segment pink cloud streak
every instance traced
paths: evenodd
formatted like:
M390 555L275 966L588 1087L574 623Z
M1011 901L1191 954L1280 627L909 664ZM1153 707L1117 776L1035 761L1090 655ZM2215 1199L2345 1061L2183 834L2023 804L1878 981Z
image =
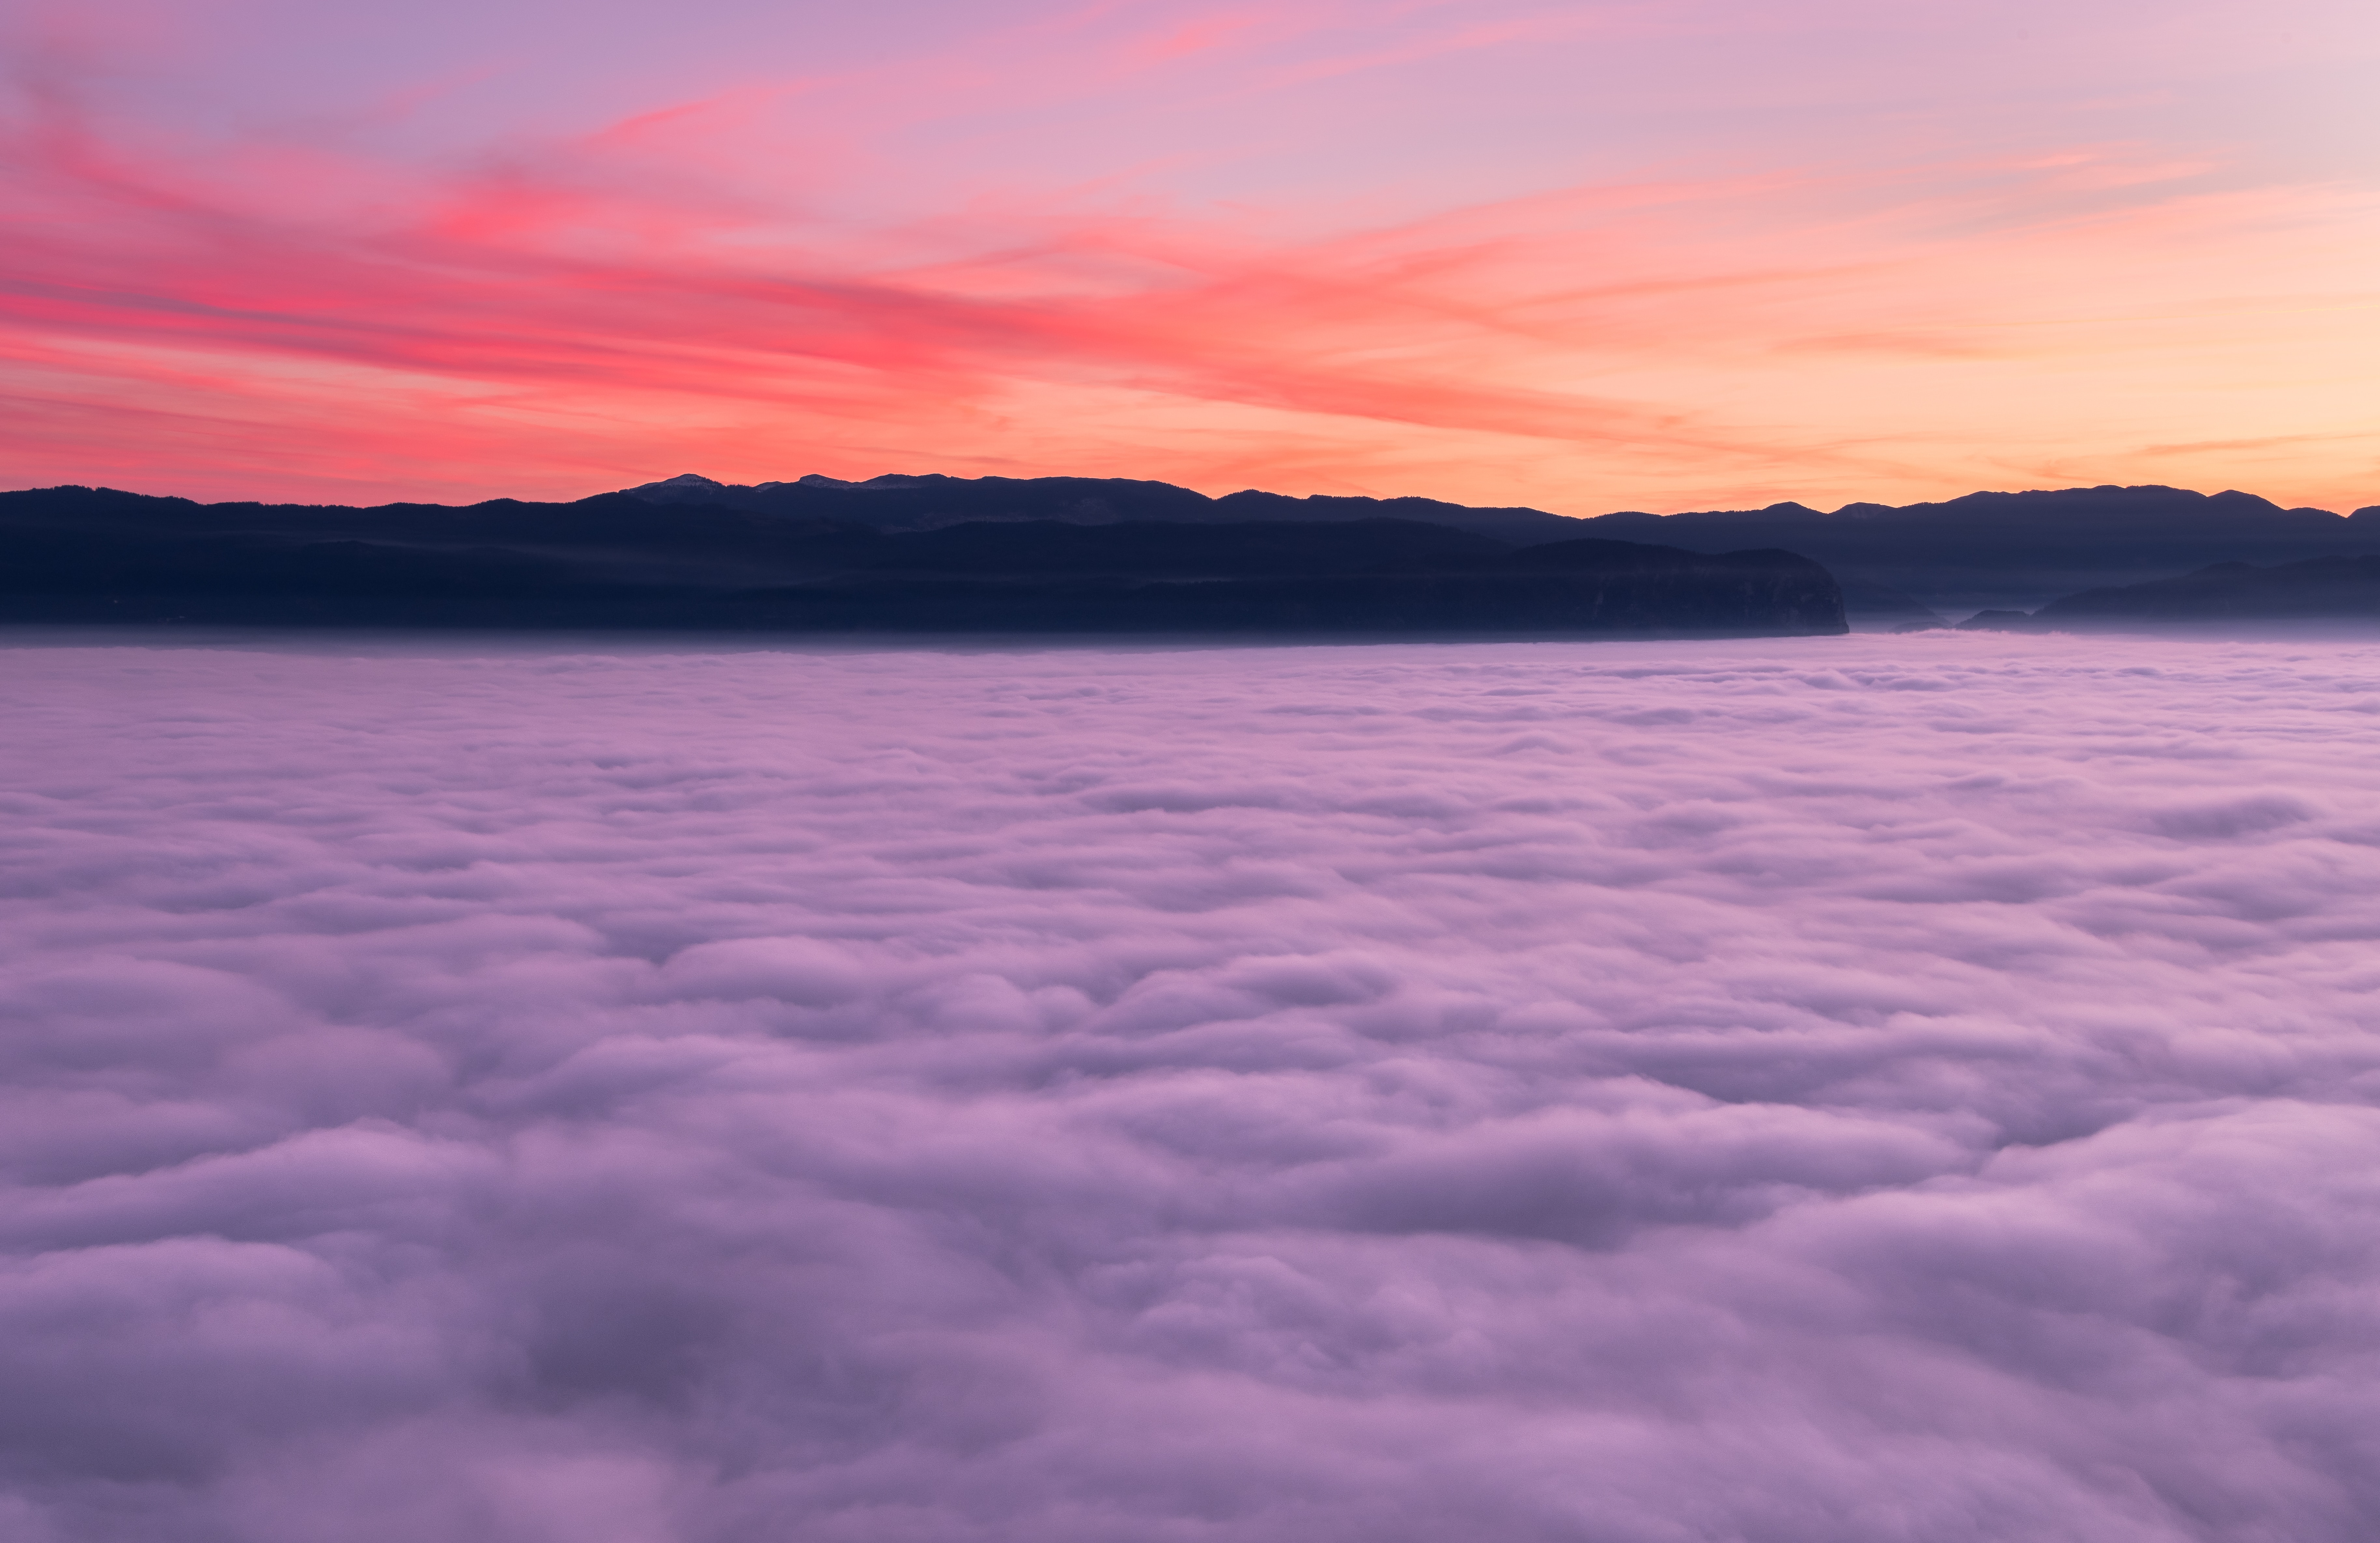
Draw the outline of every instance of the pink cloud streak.
M2351 186L2220 187L2220 162L2155 147L2070 145L2022 154L1702 167L1403 212L1353 197L1336 215L1049 183L1015 172L929 209L898 208L901 141L1106 57L1173 68L1087 17L1014 28L997 47L1050 55L940 55L893 101L885 67L648 107L567 137L514 132L473 155L407 160L334 133L312 144L255 132L195 147L110 114L67 70L22 106L6 143L18 220L0 298L1 388L45 428L7 449L13 480L111 480L154 491L349 497L498 492L559 497L695 467L731 479L906 469L1151 475L1205 487L1427 493L1568 510L1932 494L2055 480L2238 481L2283 499L2351 506L2372 495L2369 435L2338 387L2379 313L2362 260L2380 203ZM1407 41L1463 51L1531 37L1562 18L1520 14ZM1257 49L1235 13L1181 14L1137 34ZM1329 35L1330 12L1268 24L1267 50Z

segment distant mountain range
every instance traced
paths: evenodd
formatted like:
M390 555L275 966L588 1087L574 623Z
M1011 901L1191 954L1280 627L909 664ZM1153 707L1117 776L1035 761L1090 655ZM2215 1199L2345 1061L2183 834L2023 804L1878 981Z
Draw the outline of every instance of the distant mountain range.
M1977 611L1986 626L2119 625L2126 616L2380 615L2380 583L2349 559L2380 558L2380 510L2286 509L2246 493L2109 487L1973 495L1903 507L1857 503L1828 514L1791 503L1757 510L1569 517L1530 508L1245 492L1216 498L1159 481L885 476L854 483L819 476L735 487L688 474L572 503L334 506L196 503L82 487L0 493L0 620L409 626L704 626L801 630L1658 633L1789 633L1928 626Z
M607 494L568 504L386 505L370 509L194 502L65 487L0 494L0 620L52 623L712 629L800 632L1605 636L1813 634L1845 630L1840 589L1820 564L1778 550L1699 554L1657 544L1584 538L1523 546L1475 532L1410 519L1069 522L1010 517L896 529L808 511Z
M1056 519L1075 522L1342 521L1390 517L1439 524L1523 546L1581 537L1660 543L1703 553L1777 547L1813 558L1837 575L1854 625L1883 626L1962 615L1987 607L2032 609L2080 589L2137 582L2230 560L2264 564L2380 552L2380 505L2344 516L2311 507L2288 509L2243 492L2209 494L2159 486L1973 493L1954 500L1899 506L1857 502L1828 514L1791 502L1755 510L1691 512L1665 516L1633 511L1577 518L1524 507L1473 507L1418 498L1305 497L1245 491L1216 499L1161 482L1062 478L1024 479L886 476L855 483L815 476L740 488L686 475L625 491L651 502L854 521L887 530L920 530L967 520Z
M2262 567L2240 561L2216 564L2190 573L2130 585L2100 587L2062 597L2030 614L2016 610L1986 610L1960 625L1972 630L2080 631L2301 623L2380 622L2380 554L2325 557Z

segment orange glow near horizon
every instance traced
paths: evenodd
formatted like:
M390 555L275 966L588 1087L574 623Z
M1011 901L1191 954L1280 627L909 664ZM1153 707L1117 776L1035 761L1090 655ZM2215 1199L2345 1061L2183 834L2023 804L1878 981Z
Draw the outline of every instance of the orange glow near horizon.
M2162 482L2343 510L2379 501L2380 190L2338 176L2246 176L2202 148L2112 140L1991 149L1912 130L1907 152L1881 156L1814 141L1801 157L1675 146L1666 167L1465 198L1462 175L1402 173L1330 200L1283 193L1201 199L1150 184L1163 157L1134 141L1108 185L1015 163L900 171L934 119L929 79L904 103L832 79L650 104L572 134L509 131L475 152L399 155L357 133L186 136L112 114L67 78L19 101L6 130L13 215L0 306L0 483L89 482L199 497L339 502L574 497L692 469L726 481L888 472L1150 477L1206 490L1410 494L1585 513L1941 498L1981 488ZM1116 70L1321 68L1281 57L1208 58L1269 45L1248 15L1176 10L1111 52ZM1081 62L1044 39L1049 73Z

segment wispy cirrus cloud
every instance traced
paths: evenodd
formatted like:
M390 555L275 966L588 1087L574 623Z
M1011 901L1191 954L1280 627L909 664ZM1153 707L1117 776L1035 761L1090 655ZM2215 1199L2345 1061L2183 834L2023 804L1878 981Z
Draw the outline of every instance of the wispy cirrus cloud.
M2376 314L2356 252L2375 201L2351 187L2226 187L2218 163L2126 142L1890 162L1850 158L1719 164L1400 210L1356 193L1337 212L1193 201L1136 182L996 174L963 140L995 92L1084 106L1136 69L1158 102L1212 103L1291 32L1319 40L1348 22L1327 11L1255 24L1229 12L1026 18L976 55L950 46L899 65L841 66L629 112L568 134L512 128L467 152L400 152L360 129L306 137L262 128L191 142L128 117L64 61L18 99L6 146L18 228L6 261L6 391L53 431L12 447L15 480L118 480L164 491L370 496L431 491L565 494L696 467L730 478L925 468L1155 474L1208 488L1420 492L1569 510L1934 493L2081 468L2090 481L2224 477L2289 498L2358 504L2370 457L2336 383ZM1538 14L1463 22L1421 9L1422 42L1521 47ZM2334 450L2169 463L2156 444L2277 442ZM1162 37L1239 56L1232 74L1172 77ZM959 147L965 170L905 181L929 145Z

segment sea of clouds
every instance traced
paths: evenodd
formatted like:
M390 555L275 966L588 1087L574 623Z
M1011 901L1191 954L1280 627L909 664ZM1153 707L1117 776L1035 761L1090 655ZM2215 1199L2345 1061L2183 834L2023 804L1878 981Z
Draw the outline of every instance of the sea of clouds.
M2356 1541L2380 1526L2380 646L1937 635L1761 642L968 652L20 647L1 653L0 1537L11 1543L1446 1543Z

